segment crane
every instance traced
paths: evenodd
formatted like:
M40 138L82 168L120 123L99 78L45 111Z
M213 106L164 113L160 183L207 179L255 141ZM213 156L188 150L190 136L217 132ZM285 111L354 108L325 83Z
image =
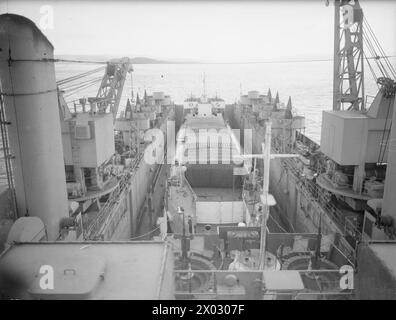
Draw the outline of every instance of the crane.
M364 67L363 44L363 12L357 0L334 0L335 19L334 20L334 55L333 78L333 110L364 110Z
M103 77L97 94L93 101L96 102L99 112L105 113L108 109L113 115L113 121L115 122L122 93L127 74L133 71L130 59L126 57L115 60L110 60L107 65L105 73Z
M103 67L98 68L84 73L61 80L57 82L58 88L59 107L61 115L65 120L71 117L64 94L65 90L68 96L74 95L76 92L96 84L100 81L100 85L95 97L89 97L88 100L91 106L91 110L100 113L104 113L111 112L113 115L113 121L115 122L127 74L132 72L133 68L130 59L126 57L123 58L111 60L105 63L106 65L103 77L95 78L89 78L76 84L75 81L94 74L103 70ZM86 99L79 99L84 111ZM69 87L64 87L67 83Z
M333 77L333 110L345 110L366 111L365 105L364 68L365 60L378 86L387 91L392 91L393 89L396 77L396 72L385 53L363 13L358 0L334 0L334 54ZM329 6L329 0L326 0L326 5ZM374 60L375 64L370 63L370 60Z

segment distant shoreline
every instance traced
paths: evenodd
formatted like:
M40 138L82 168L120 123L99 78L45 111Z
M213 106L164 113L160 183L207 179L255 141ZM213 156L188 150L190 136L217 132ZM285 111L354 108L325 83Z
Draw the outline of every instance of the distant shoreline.
M267 64L290 63L300 63L323 62L333 62L333 58L302 59L265 60L261 61L233 61L227 62L205 61L171 60L162 60L145 57L136 57L130 58L132 64ZM73 55L55 55L55 59L73 60L77 60L86 61L90 63L94 62L98 62L102 63L110 60L123 57L122 55L118 56L108 55ZM396 57L395 55L388 55L387 57L392 59Z
M73 55L55 55L55 59L74 60L80 60L90 62L98 61L102 62L109 61L109 60L123 57L123 55L118 56L108 55ZM130 58L132 64L199 64L202 62L194 61L173 61L161 60L144 57L136 57Z

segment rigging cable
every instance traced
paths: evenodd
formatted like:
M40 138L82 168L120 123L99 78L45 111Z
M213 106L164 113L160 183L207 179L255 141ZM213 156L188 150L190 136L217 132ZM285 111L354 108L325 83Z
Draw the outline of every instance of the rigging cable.
M134 237L130 238L129 239L129 240L133 240L144 237L145 236L149 235L153 233L157 230L161 228L160 227L156 227L156 228L146 233L139 236Z
M70 84L70 85L65 87L61 87L61 90L67 92L67 91L71 91L79 87L92 82L95 81L101 80L102 78L101 76L99 77L87 79L78 83Z
M368 35L366 35L364 36L366 47L370 53L376 64L378 69L382 76L388 76L386 69L382 63L379 59L381 58L376 51L376 50L371 40Z
M367 20L368 19L364 19L369 31L371 34L373 38L375 43L376 43L379 50L382 55L382 58L384 58L385 62L387 65L393 77L396 78L396 72L394 68L390 62L389 59L387 59L386 55L380 43L379 42Z
M375 82L376 83L378 88L379 88L379 83L378 85L377 79L378 79L373 68L371 64L367 58L366 54L364 52L364 56L366 60L369 67L371 73Z
M368 32L362 33L365 35L365 39L369 49L373 55L378 67L383 75L389 78L396 78L396 72L393 66L390 62L384 51L372 29L366 18L364 18L364 30ZM385 66L384 65L381 60L384 60ZM376 54L378 50L379 54Z
M101 81L101 77L100 79L94 79L90 81L78 86L73 88L66 92L65 97L69 97L84 89L85 89L98 83Z
M54 58L44 58L40 59L8 59L5 61L16 62L42 62L44 63L49 62L53 62L57 63L59 62L74 63L93 64L108 64L108 61L104 61L80 60L57 59Z
M63 79L62 79L58 81L57 82L58 85L62 85L64 84L78 79L92 74L100 71L104 70L105 67L101 67L76 75Z

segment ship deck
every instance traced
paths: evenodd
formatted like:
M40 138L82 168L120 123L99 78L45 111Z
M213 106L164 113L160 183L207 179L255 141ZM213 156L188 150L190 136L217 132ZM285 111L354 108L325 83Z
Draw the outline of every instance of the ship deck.
M241 190L239 189L221 188L205 188L199 187L201 188L194 188L194 191L197 197L197 201L222 201L220 202L229 201L238 201L242 200L241 194Z
M226 128L226 126L222 117L202 117L196 116L198 117L188 117L184 123L184 127L190 129L194 130L197 129L221 129Z
M56 298L56 295L71 298L77 293L82 299L157 299L164 298L173 299L172 291L173 279L172 273L173 257L166 243L158 241L140 241L136 242L68 242L26 243L14 245L2 254L0 261L0 277L11 273L19 276L25 287L21 289L21 294L31 293L24 298ZM48 265L54 268L54 282L58 284L52 292L41 290L34 285L39 265ZM104 265L104 271L97 267L85 269L93 264ZM74 269L74 273L65 273ZM75 282L72 278L77 278ZM73 283L74 287L69 287ZM93 270L98 272L89 272Z

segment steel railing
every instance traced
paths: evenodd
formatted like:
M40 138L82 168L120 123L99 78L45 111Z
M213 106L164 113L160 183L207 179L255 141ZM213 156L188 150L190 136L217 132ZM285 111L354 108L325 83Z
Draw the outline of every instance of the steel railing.
M266 289L263 279L271 274L265 275L265 271L261 270L240 271L230 270L174 270L175 280L176 296L188 296L192 298L212 297L216 297L220 294L226 294L221 292L221 284L227 274L234 274L238 279L238 274L245 275L248 273L256 274L255 279L261 280L262 286L260 296L264 299L267 297L277 298L285 295L294 297L299 296L312 296L313 298L326 297L351 297L353 294L353 289L347 289L343 288L342 280L343 274L338 270L296 270L299 274L303 284L303 288L296 290L291 289L287 290ZM244 281L241 279L237 285L247 288L253 284L248 281ZM194 287L194 283L198 279L201 281L200 285ZM237 293L244 295L244 293L237 289ZM226 293L233 292L229 288ZM285 272L281 270L271 272Z

